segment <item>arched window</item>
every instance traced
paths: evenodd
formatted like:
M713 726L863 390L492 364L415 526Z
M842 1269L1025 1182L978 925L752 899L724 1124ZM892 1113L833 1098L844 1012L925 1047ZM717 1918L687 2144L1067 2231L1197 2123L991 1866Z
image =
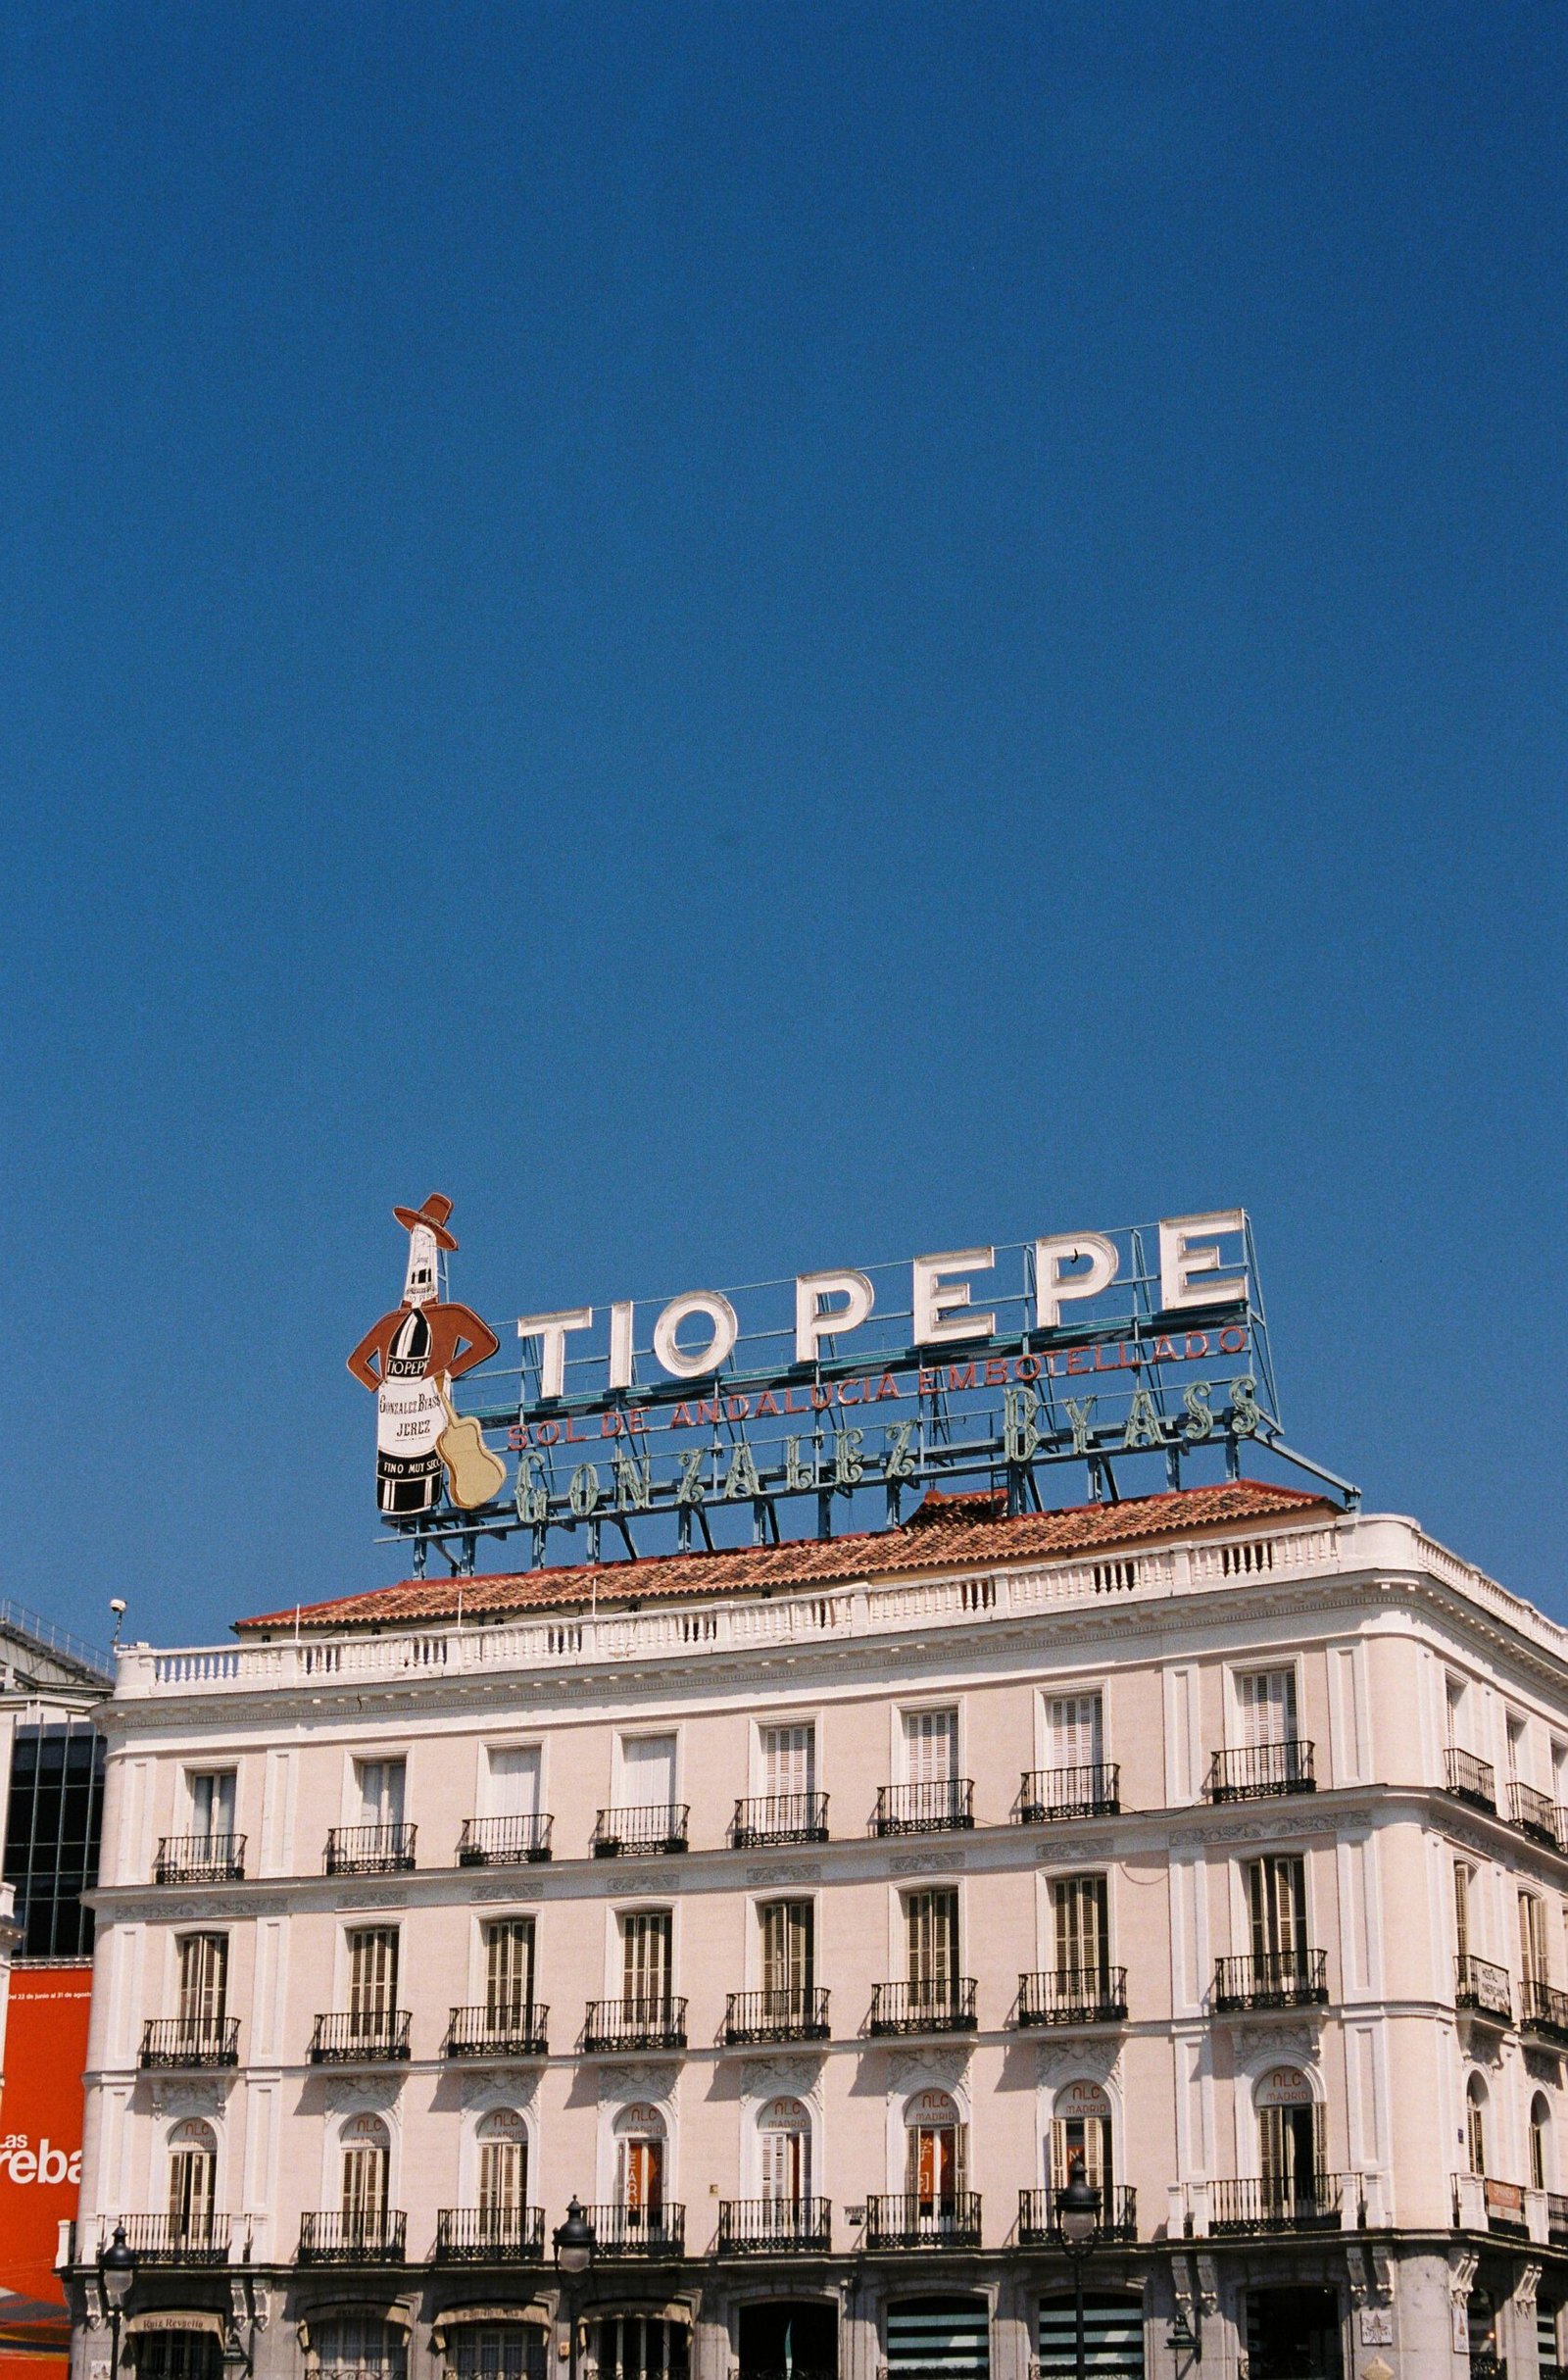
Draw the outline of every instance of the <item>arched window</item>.
M812 2132L809 2111L798 2098L780 2097L767 2102L759 2115L761 2197L766 2206L797 2207L812 2196Z
M403 2329L370 2316L348 2315L313 2320L310 2326L308 2380L407 2380L407 2339Z
M519 2213L527 2202L528 2145L526 2126L521 2116L512 2108L495 2108L484 2115L476 2128L479 2152L478 2188L480 2210L501 2213Z
M1466 2147L1469 2172L1477 2176L1484 2176L1487 2170L1486 2115L1487 2107L1487 2094L1485 2085L1479 2076L1472 2074L1466 2087Z
M1539 2093L1532 2099L1529 2120L1529 2164L1531 2187L1538 2192L1548 2190L1551 2168L1550 2146L1550 2109L1544 2095Z
M390 2175L390 2136L384 2120L375 2114L362 2114L349 2118L341 2133L341 2210L345 2247L379 2248L388 2210Z
M190 2118L175 2125L169 2138L170 2165L168 2210L172 2240L191 2248L214 2246L218 2140L212 2127L202 2119Z
M1101 2219L1103 2224L1111 2219L1109 2197L1113 2184L1112 2107L1106 2092L1096 2082L1081 2080L1065 2085L1054 2101L1050 2142L1048 2183L1053 2194L1066 2185L1074 2158L1083 2157L1087 2181L1102 2195Z
M501 2323L466 2323L453 2329L445 2356L446 2367L453 2380L545 2380L547 2361L547 2335L543 2327L518 2322Z
M663 2113L653 2104L637 2103L624 2107L615 2118L617 2203L625 2211L628 2223L639 2222L657 2225L662 2216L667 2132Z
M689 2380L689 2333L684 2323L651 2314L628 2312L599 2320L592 2326L598 2380Z
M906 2189L919 2226L940 2229L953 2224L966 2190L966 2131L955 2100L944 2090L929 2090L916 2094L906 2106Z
M1279 2064L1266 2070L1253 2087L1253 2100L1258 2123L1259 2168L1264 2213L1287 2215L1315 2207L1325 2160L1320 2115L1309 2081L1298 2067Z

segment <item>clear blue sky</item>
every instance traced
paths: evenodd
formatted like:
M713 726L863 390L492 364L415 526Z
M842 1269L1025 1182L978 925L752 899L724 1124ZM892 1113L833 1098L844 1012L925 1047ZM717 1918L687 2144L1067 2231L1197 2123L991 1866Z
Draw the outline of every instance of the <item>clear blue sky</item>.
M446 1190L463 1244L453 1287L492 1317L1245 1202L1255 1217L1290 1435L1563 1616L1564 464L1568 407L1568 19L1559 5L1063 6L125 6L18 0L0 22L4 972L8 1517L0 1588L99 1636L120 1591L133 1635L189 1640L248 1611L396 1575L372 1541L372 1407L342 1360L402 1284L393 1203Z

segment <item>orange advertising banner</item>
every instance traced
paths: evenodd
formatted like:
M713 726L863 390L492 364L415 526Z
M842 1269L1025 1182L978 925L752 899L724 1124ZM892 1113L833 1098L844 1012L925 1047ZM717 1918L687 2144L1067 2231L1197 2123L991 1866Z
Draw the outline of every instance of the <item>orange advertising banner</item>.
M92 1966L85 1961L13 1969L3 2046L4 2083L0 2095L0 2380L61 2380L70 2344L63 2288L54 2270L60 2220L75 2214L78 2197L83 2106L82 2075L86 2056Z

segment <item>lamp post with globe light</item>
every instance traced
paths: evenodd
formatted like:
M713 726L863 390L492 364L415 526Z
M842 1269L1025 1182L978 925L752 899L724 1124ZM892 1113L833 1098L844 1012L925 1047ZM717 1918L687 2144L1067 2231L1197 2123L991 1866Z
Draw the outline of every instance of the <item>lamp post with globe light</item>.
M1084 2157L1080 2153L1072 2157L1067 2183L1056 2195L1057 2227L1073 2269L1075 2309L1076 2380L1086 2380L1084 2268L1096 2243L1099 2226L1100 2195L1087 2179Z
M135 2256L126 2241L123 2222L117 2222L110 2245L100 2250L98 2265L101 2288L108 2307L112 2340L111 2380L119 2380L121 2333L125 2303L136 2278L137 2267Z
M596 2231L574 2195L569 2201L565 2221L552 2233L558 2270L565 2277L569 2326L568 2380L576 2380L579 2319L582 2279L592 2265L596 2242Z

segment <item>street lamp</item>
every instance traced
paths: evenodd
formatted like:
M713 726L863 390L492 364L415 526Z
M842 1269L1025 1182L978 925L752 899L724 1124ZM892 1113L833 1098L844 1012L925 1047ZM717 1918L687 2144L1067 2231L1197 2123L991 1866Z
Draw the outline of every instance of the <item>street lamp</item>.
M1080 2153L1072 2157L1067 2184L1056 2194L1057 2228L1072 2264L1075 2302L1076 2380L1086 2380L1084 2267L1094 2248L1099 2226L1100 2195L1087 2180L1084 2156Z
M592 2264L596 2243L596 2229L574 2195L569 2202L565 2221L553 2232L553 2242L558 2268L566 2279L569 2331L568 2380L576 2380L581 2281Z
M122 2319L125 2303L136 2277L136 2257L126 2242L124 2224L117 2221L110 2246L106 2249L101 2248L98 2262L101 2288L108 2305L112 2335L111 2380L118 2380Z

